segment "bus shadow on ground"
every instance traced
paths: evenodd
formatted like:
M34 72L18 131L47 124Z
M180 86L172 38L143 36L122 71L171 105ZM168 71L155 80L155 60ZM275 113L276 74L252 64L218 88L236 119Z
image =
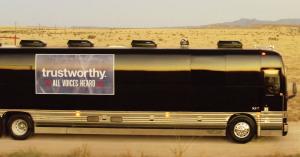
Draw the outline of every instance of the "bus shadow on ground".
M78 142L87 141L96 141L101 140L101 141L105 140L121 142L120 141L134 142L135 141L162 142L178 141L185 142L194 142L198 143L205 142L209 142L213 143L217 142L224 143L230 143L235 144L234 142L226 137L216 136L160 136L156 136L150 135L152 136L142 135L84 135L80 134L70 135L63 135L59 134L57 135L53 134L49 135L45 134L38 134L40 135L35 135L29 139L28 140L42 139L45 140L45 139L49 140L53 139L54 140L70 140L74 141L78 140ZM271 142L271 143L275 142L279 142L285 137L255 137L251 143L256 143Z

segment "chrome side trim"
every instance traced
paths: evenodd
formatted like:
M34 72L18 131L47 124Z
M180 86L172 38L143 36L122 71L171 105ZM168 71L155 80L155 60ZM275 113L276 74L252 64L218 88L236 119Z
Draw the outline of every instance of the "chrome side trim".
M282 130L263 130L261 134L261 136L282 136Z
M285 117L286 113L286 111L282 112L278 111L278 112L267 111L263 111L262 113L261 111L261 117L260 121L261 127L261 136L282 136L283 130L283 118Z
M65 127L35 127L35 133L38 134L67 134L67 128Z
M257 136L261 136L261 117L260 119L261 115L260 112L257 112L255 116L255 118L257 126Z
M64 112L58 111L40 111L38 112L30 112L33 118L37 125L46 124L59 124L72 123L75 125L94 125L92 126L100 125L98 126L107 125L112 125L129 126L133 125L135 126L139 125L144 126L153 126L151 125L160 126L170 126L197 127L199 128L213 126L211 127L217 126L217 128L226 128L227 122L232 113L211 113L189 112L151 112L129 111L124 112L116 111L62 111ZM87 118L90 116L99 116L99 122L87 122Z
M227 124L229 119L232 115L237 114L236 112L156 112L144 111L146 112L138 111L87 111L65 110L35 110L13 109L10 110L0 109L0 116L9 111L25 112L31 115L37 129L41 129L45 127L52 127L55 129L59 128L57 127L68 128L67 130L77 130L79 129L85 131L83 128L90 130L99 129L112 129L137 128L150 129L148 130L159 129L168 130L173 128L189 130L200 130L213 129L218 131L221 130L226 131ZM257 124L257 136L275 135L277 136L283 129L283 117L285 117L286 113L281 111L265 111L261 112L253 112L245 113L253 116ZM68 132L63 129L56 131L62 133Z
M261 116L260 123L261 121L262 130L265 130L269 128L278 128L282 130L283 124L282 126L283 122L284 114L286 113L282 112L272 112L268 111L266 112L261 112Z
M35 133L42 134L91 134L112 135L154 135L175 136L225 136L225 130L213 130L193 129L146 129L126 128L79 128L59 127L36 127L35 129Z

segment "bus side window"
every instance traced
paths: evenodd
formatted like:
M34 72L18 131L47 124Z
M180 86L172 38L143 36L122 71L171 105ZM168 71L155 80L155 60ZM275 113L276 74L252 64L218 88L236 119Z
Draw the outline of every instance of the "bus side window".
M279 70L273 69L267 69L265 70L264 71L264 76L265 90L265 94L268 95L276 95L280 93L280 79Z

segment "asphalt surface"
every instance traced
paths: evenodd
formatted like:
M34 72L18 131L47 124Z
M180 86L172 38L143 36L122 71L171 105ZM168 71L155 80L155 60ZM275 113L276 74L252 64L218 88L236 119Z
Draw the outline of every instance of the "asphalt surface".
M238 144L228 141L226 137L183 137L161 136L125 136L91 135L36 135L24 141L17 141L13 140L9 137L2 137L0 140L0 154L5 153L13 152L17 150L21 150L34 149L49 154L66 154L79 148L87 147L92 156L122 156L143 157L141 156L174 157L178 156L187 157L220 156L224 157L227 156L233 157L254 156L262 156L270 154L293 154L300 153L300 122L289 122L289 134L284 137L262 137L256 138L252 141L246 144Z

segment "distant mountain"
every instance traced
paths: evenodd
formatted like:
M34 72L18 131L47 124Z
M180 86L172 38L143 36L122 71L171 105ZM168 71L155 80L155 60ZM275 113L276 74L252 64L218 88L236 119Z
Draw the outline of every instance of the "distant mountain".
M248 27L262 25L300 25L300 19L282 19L274 21L261 20L255 19L249 19L243 18L238 20L230 22L219 23L208 25L209 26L220 26L237 27Z
M291 25L300 25L300 19L281 19L274 22L278 24Z

